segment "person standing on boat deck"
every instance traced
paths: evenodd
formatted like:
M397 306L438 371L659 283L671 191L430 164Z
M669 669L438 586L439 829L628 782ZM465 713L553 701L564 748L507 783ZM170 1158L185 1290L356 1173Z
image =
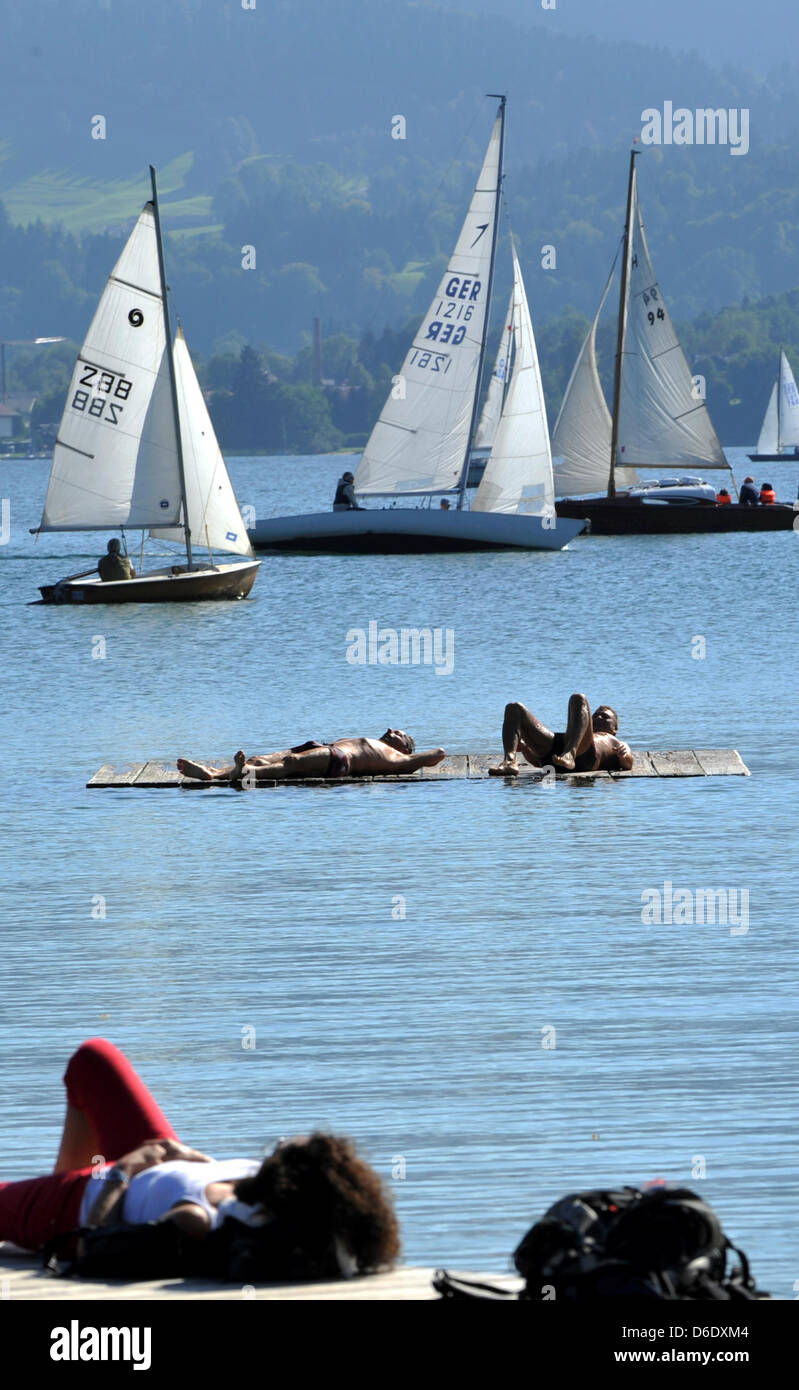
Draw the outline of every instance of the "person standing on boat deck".
M128 556L121 553L121 545L119 539L113 538L108 541L107 554L101 557L97 567L102 582L120 581L135 578L136 572Z
M750 506L756 506L759 502L759 495L752 475L747 475L740 490L739 499L740 504Z
M358 504L354 489L354 475L349 471L345 471L339 479L333 505L333 511L352 510L365 510Z
M559 771L589 772L603 770L630 770L635 760L628 745L616 737L619 717L611 707L602 704L592 715L587 698L575 692L570 698L565 733L554 733L545 726L520 702L506 704L502 732L504 755L501 765L489 770L491 775L518 776L517 754L520 750L528 763L538 767L550 765Z
M247 777L259 781L311 778L332 778L387 775L407 775L425 767L434 766L446 757L444 748L417 753L413 739L402 731L389 728L380 739L366 738L343 738L327 744L312 740L291 749L267 755L247 756L242 750L235 754L233 766L220 770L182 758L177 759L178 770L185 776L202 781L231 784Z
M166 1221L176 1224L185 1237L201 1240L219 1228L228 1215L253 1229L257 1277L267 1279L335 1278L391 1266L399 1250L398 1223L382 1179L357 1153L352 1141L342 1136L318 1132L281 1141L266 1158L215 1160L181 1143L167 1119L127 1058L109 1041L97 1037L84 1042L71 1057L64 1076L68 1105L55 1170L44 1177L0 1183L0 1238L32 1251L82 1225L102 1227L123 1221L132 1225Z

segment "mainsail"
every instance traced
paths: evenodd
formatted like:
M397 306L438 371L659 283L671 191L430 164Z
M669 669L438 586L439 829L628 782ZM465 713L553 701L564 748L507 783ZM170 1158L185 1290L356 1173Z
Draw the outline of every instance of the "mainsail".
M218 551L251 556L253 552L221 451L218 444L182 329L178 328L173 348L182 444L189 527L194 545ZM184 534L181 508L180 525L174 528L152 528L150 533L154 538L183 542Z
M705 403L694 384L692 376L663 299L650 258L638 202L636 172L633 167L630 210L632 224L626 325L622 353L616 464L655 468L699 466L729 468Z
M790 364L785 353L781 351L780 364L779 436L778 448L799 446L799 393Z
M77 360L59 430L40 530L101 530L177 522L181 501L175 427L171 400L153 206L147 202L109 278Z
M481 362L493 255L504 115L502 107L494 124L485 159L455 250L365 449L355 475L355 492L365 495L418 495L457 489L464 468Z
M773 454L778 451L779 439L778 398L778 382L774 381L772 388L766 412L761 429L756 448L757 454Z
M568 496L606 490L610 464L612 420L599 377L596 353L596 335L598 323L613 281L615 270L614 261L595 316L578 356L566 389L552 435L552 448L556 495ZM616 469L617 485L627 487L639 481L633 468Z
M472 511L516 512L554 516L554 487L546 411L534 335L519 262L514 247L513 252L514 289L512 318L514 347L514 367L492 450L472 505Z
M510 365L513 327L512 321L514 298L512 290L495 361L481 415L473 443L475 449L492 449L502 409Z

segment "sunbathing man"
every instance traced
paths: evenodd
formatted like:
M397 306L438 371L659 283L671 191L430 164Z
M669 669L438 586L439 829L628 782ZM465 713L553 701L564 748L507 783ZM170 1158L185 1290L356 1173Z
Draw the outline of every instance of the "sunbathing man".
M490 769L491 776L518 776L517 754L520 750L526 761L535 766L551 765L558 771L589 772L603 770L630 770L633 765L633 755L628 745L617 738L618 716L611 707L602 704L592 715L587 698L581 694L573 694L569 701L566 733L552 733L521 703L506 704L502 733L504 753L503 761L498 767Z
M241 750L235 754L233 766L222 770L200 764L184 758L177 759L178 770L186 777L208 782L231 783L242 781L246 777L257 782L277 779L330 778L408 774L421 768L437 765L446 755L443 748L417 754L413 738L401 731L389 728L380 739L360 738L345 738L326 744L312 740L285 751L249 757Z

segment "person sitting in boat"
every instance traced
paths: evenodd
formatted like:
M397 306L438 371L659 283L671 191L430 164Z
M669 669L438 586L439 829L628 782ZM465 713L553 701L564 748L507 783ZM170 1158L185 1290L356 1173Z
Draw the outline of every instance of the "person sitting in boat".
M747 475L740 490L739 499L740 504L750 506L754 506L758 505L759 499L759 495L755 485L753 475Z
M565 733L553 733L522 704L515 702L506 704L502 732L504 755L500 766L490 769L491 776L518 776L517 755L519 751L532 766L551 766L562 772L592 772L602 770L630 770L635 760L628 745L616 737L619 717L611 707L602 704L592 715L588 701L584 694L575 693L570 698Z
M205 782L232 783L248 780L259 781L312 778L332 778L391 775L407 775L422 768L436 765L446 757L446 751L441 748L425 752L416 752L414 740L401 730L389 729L378 739L363 737L346 737L327 743L310 740L291 749L266 755L247 756L242 750L235 754L233 766L220 770L182 757L177 760L177 768L184 776Z
M351 1139L319 1132L281 1141L266 1158L217 1161L179 1141L178 1136L127 1058L109 1041L97 1037L83 1043L69 1060L64 1078L68 1103L55 1171L44 1177L0 1183L0 1238L31 1251L78 1227L173 1222L192 1243L218 1231L228 1215L252 1230L255 1277L265 1279L338 1278L391 1266L399 1252L398 1222L382 1179L357 1153Z
M450 511L450 504L449 499L443 498L440 503L440 509L446 511Z
M97 567L102 582L120 581L135 578L136 572L128 556L121 553L121 544L118 538L111 538L107 545L107 554L101 557Z
M761 487L759 497L759 503L764 506L769 505L776 505L776 495L773 486L770 482L764 482Z
M731 505L732 500L729 491L725 488L721 488L716 497L717 504L722 505Z
M349 471L345 471L339 479L333 505L333 511L352 510L365 510L358 504L354 489L354 475Z

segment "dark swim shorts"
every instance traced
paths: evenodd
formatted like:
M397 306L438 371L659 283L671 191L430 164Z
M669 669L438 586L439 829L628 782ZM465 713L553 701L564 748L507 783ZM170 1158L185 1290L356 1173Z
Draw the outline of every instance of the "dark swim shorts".
M575 756L575 772L588 772L597 770L599 760L596 750L593 746L582 754ZM555 733L551 755L559 755L563 753L565 737L565 733Z
M325 744L314 740L310 740L289 750L293 753L299 753L315 749L329 749L330 759L325 776L331 778L349 777L350 772L348 755L334 745Z

